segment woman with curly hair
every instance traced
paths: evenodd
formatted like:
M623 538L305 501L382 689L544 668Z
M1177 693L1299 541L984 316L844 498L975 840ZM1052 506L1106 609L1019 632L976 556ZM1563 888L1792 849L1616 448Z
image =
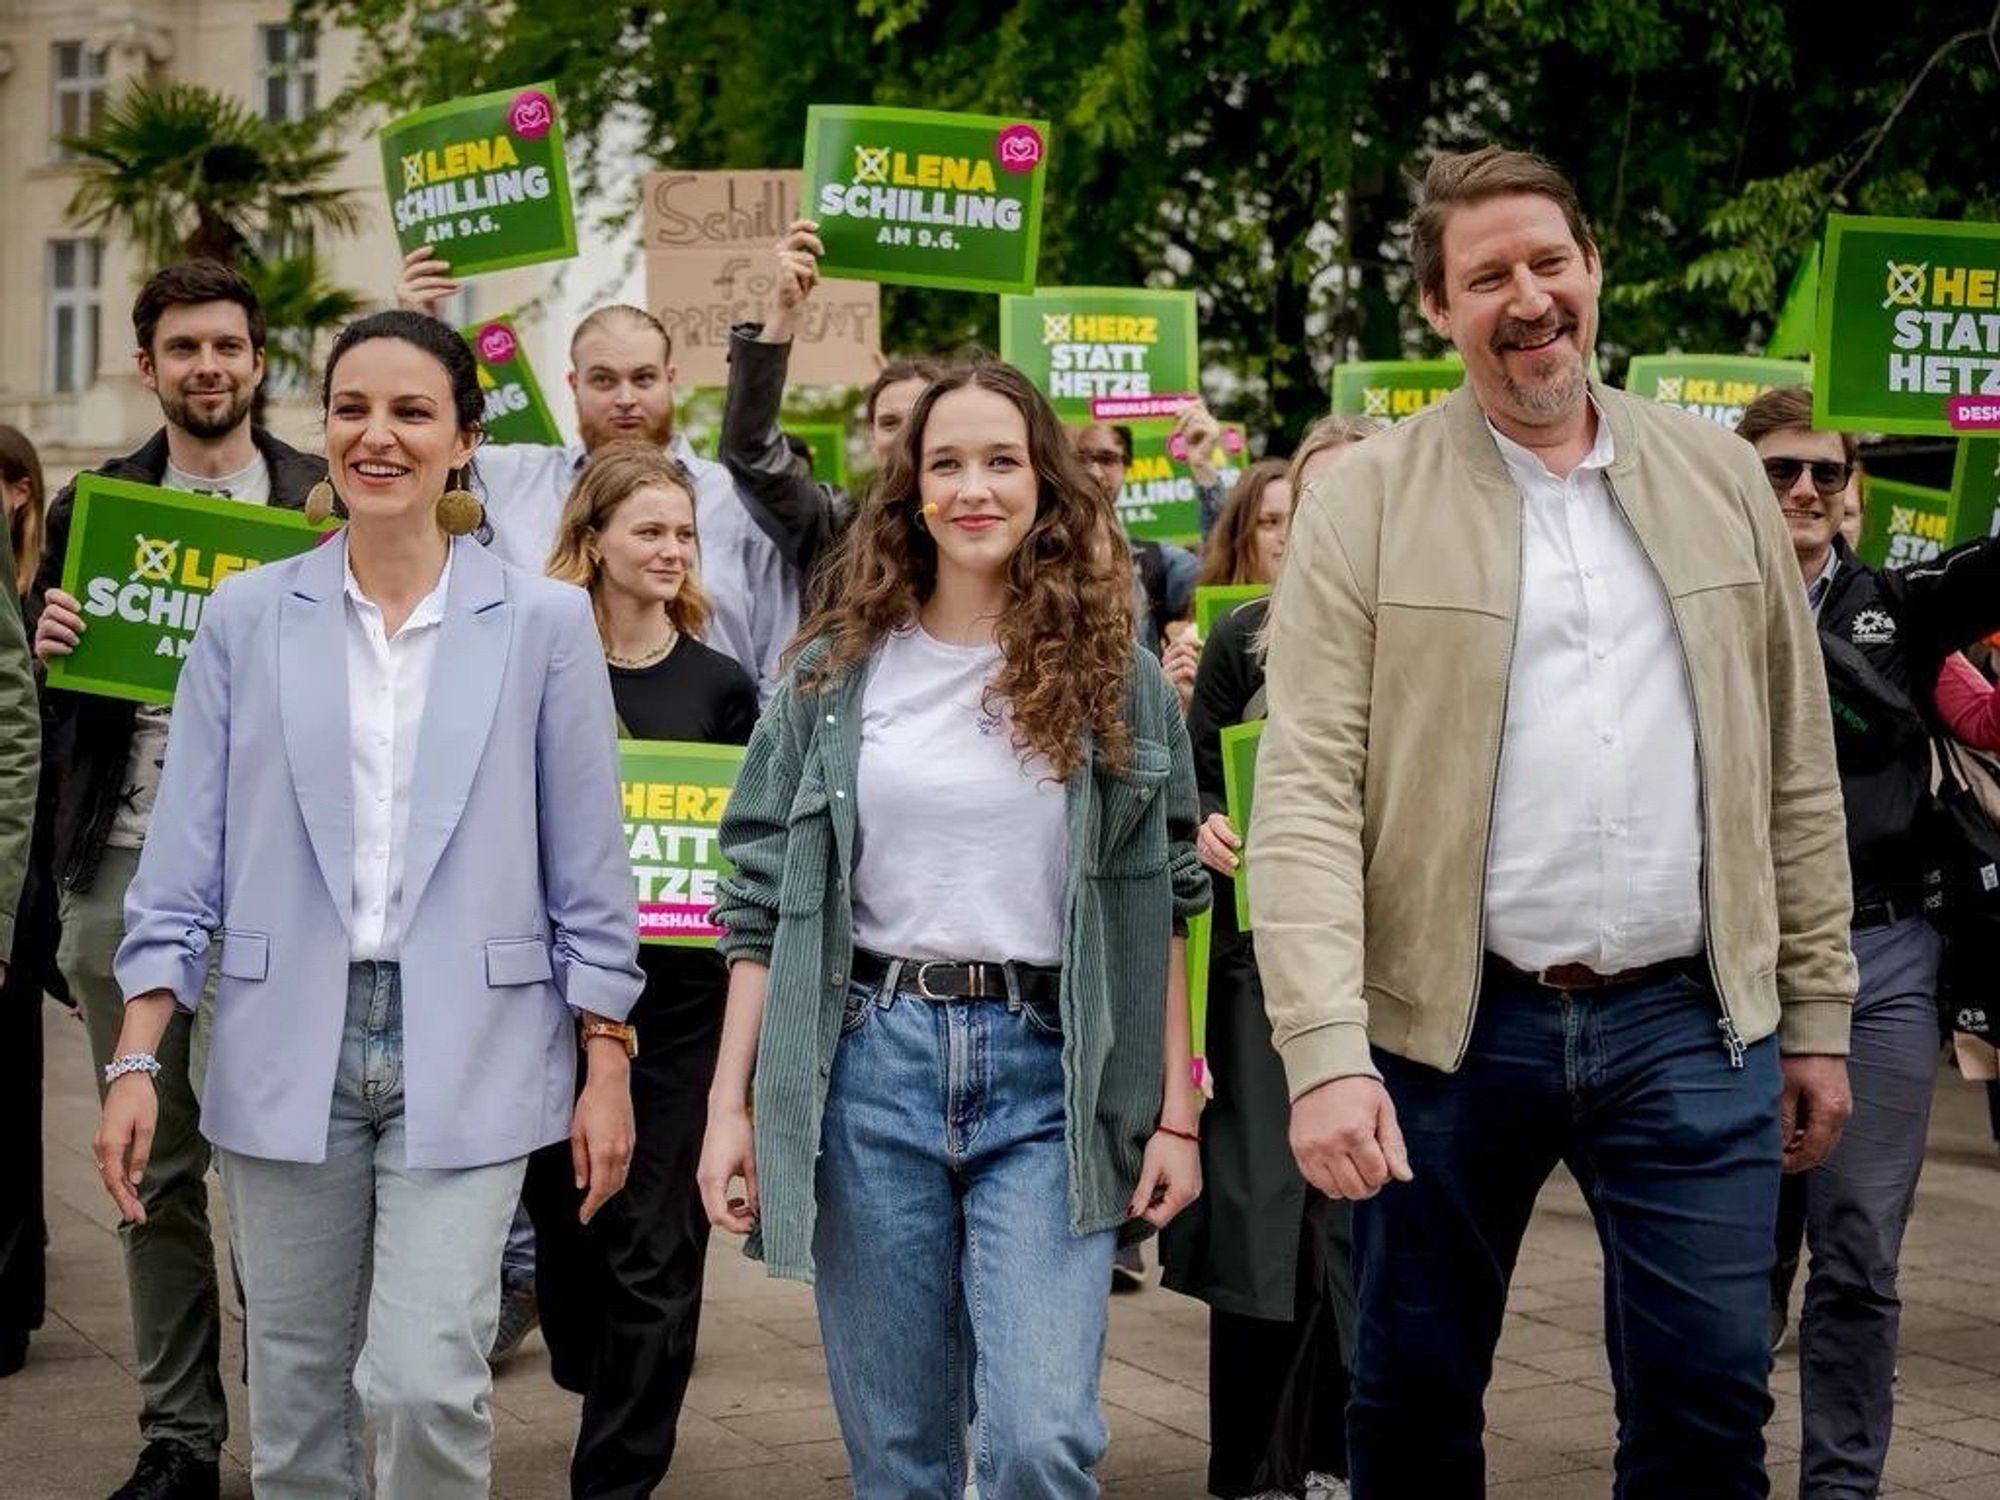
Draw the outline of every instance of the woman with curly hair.
M1109 501L1082 471L1045 399L1013 367L989 362L947 376L927 388L839 555L835 602L816 616L753 738L721 832L735 870L716 908L731 985L698 1182L713 1222L745 1233L774 1275L813 1278L833 1392L859 1500L958 1495L965 1485L967 1420L975 1422L976 1478L984 1500L1069 1500L1099 1493L1093 1471L1108 1438L1097 1401L1113 1245L1166 1224L1199 1190L1199 1097L1191 1078L1181 925L1209 899L1192 843L1197 806L1190 749L1172 691L1155 659L1133 642L1128 568Z

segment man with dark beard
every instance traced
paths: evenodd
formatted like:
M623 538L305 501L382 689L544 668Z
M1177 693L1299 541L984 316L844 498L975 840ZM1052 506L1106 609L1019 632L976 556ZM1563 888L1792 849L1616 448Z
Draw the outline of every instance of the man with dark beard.
M614 303L586 315L571 337L569 383L576 405L580 442L568 445L504 444L482 447L474 462L475 485L486 502L494 551L519 566L541 573L547 566L561 511L590 453L606 442L640 440L659 445L685 466L694 479L700 550L699 577L714 612L705 632L707 643L735 659L758 681L760 696L768 698L779 677L779 656L799 623L800 577L772 536L767 534L725 467L701 458L676 430L671 339L657 318L637 307ZM460 288L434 250L421 248L407 255L398 294L400 306L435 316L441 302Z
M211 1150L198 1129L198 1086L205 1069L207 995L198 1019L178 1013L157 1051L159 1115L153 1150L139 1193L147 1218L122 1227L142 1407L139 1428L146 1443L133 1474L111 1500L212 1500L218 1491L218 1456L228 1425L219 1363L220 1313L205 1184ZM137 451L101 466L100 474L168 488L296 509L325 473L324 460L297 452L250 422L252 400L265 372L263 314L252 288L233 268L200 259L168 267L147 281L133 305L139 378L158 398L166 424ZM44 775L56 798L54 860L60 895L60 967L83 1013L99 1070L111 1060L125 1009L111 961L124 933L123 902L150 820L169 734L169 709L51 689L44 705ZM75 491L70 485L52 503L31 608L40 608L34 649L41 660L70 652L85 626L75 599L60 588Z
M1348 1429L1355 1500L1470 1500L1485 1493L1484 1401L1516 1256L1542 1184L1565 1163L1594 1215L1605 1259L1607 1356L1618 1399L1617 1493L1624 1500L1750 1500L1767 1495L1763 1429L1772 1412L1764 1326L1780 1170L1809 1168L1832 1148L1849 1108L1845 1061L1855 984L1842 810L1824 672L1792 549L1756 456L1719 427L1590 381L1602 268L1573 186L1541 159L1493 147L1432 162L1411 220L1412 260L1426 319L1464 358L1466 384L1437 406L1360 445L1299 504L1272 613L1267 716L1249 838L1257 962L1292 1101L1289 1140L1304 1177L1328 1196L1360 1201L1353 1218L1359 1302Z

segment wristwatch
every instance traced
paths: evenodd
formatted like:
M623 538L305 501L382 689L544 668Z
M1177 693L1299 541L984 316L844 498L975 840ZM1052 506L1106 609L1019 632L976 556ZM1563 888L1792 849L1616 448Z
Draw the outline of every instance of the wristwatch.
M622 1043L629 1060L638 1056L638 1034L636 1026L599 1017L591 1017L582 1021L580 1027L580 1041L586 1043L597 1037L607 1037Z

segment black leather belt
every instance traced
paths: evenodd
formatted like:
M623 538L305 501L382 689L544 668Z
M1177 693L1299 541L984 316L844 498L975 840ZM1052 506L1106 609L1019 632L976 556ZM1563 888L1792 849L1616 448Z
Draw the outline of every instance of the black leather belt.
M1010 968L1014 975L1014 992L1020 999L1040 1005L1055 1004L1060 993L1060 968L1011 963L898 959L857 948L854 952L850 971L855 982L865 985L880 985L893 965L901 965L897 981L899 991L930 1000L1008 999L1010 993L1007 976Z
M1920 897L1904 897L1861 902L1854 904L1851 925L1853 929L1887 926L1914 916L1923 915L1924 907Z

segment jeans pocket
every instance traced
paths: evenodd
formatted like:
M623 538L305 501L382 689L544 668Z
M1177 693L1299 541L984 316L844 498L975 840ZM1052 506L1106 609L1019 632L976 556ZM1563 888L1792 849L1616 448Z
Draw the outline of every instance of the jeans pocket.
M877 1008L878 992L872 987L851 981L847 988L840 1030L840 1035L844 1037L858 1030L864 1023L871 1012Z
M1032 1034L1060 1040L1063 1035L1058 1001L1037 1002L1023 998L1018 1005L1024 1027Z

